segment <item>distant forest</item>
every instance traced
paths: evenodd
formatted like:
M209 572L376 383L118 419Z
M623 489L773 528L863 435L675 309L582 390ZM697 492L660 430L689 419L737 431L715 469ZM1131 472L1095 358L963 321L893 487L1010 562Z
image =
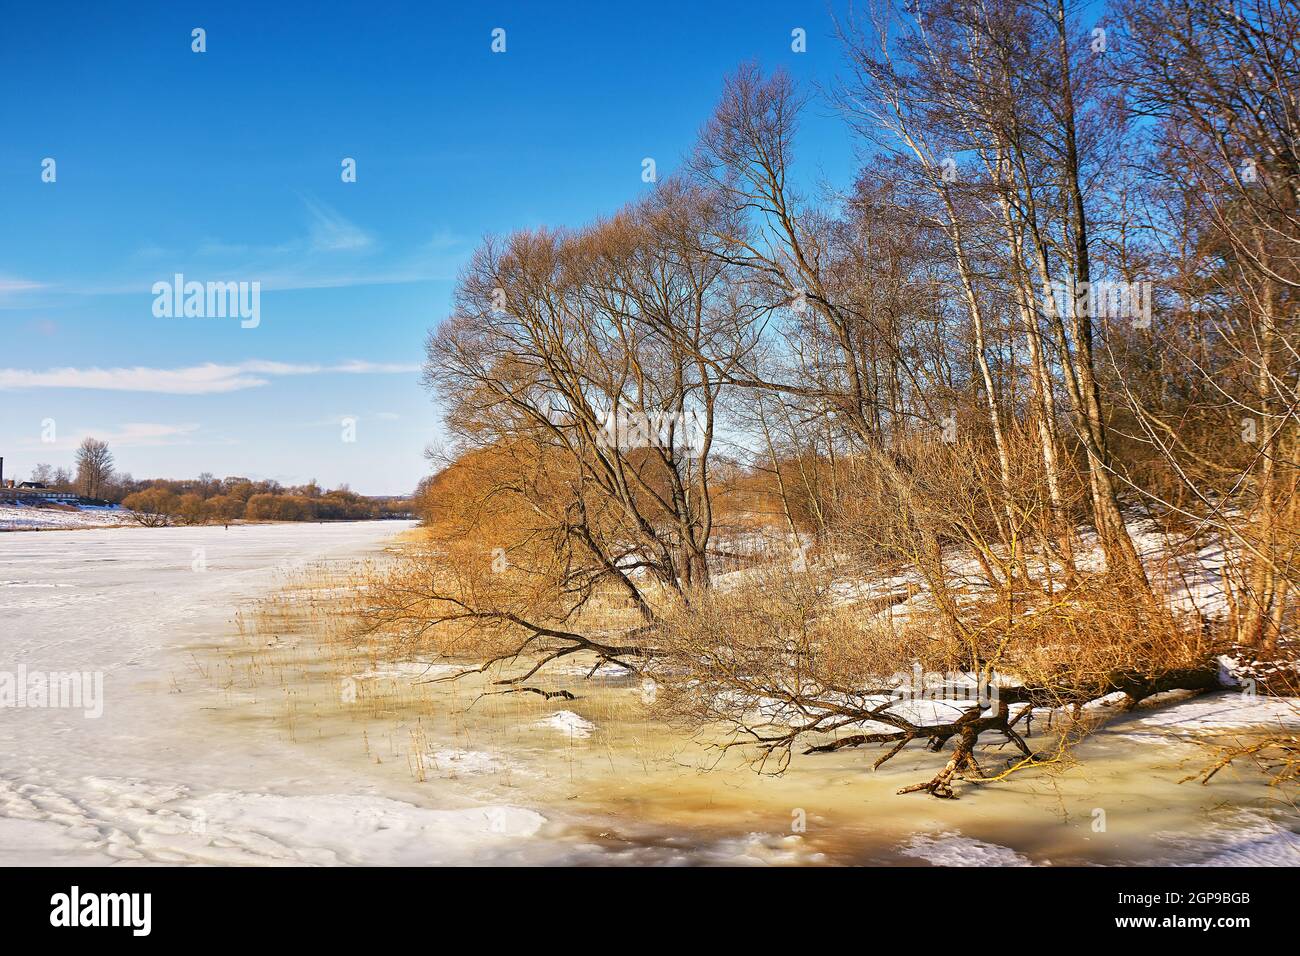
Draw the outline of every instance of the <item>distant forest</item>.
M114 471L114 460L106 442L87 437L77 449L74 472L40 463L31 472L31 480L52 489L119 504L135 512L141 523L148 525L220 523L240 520L259 521L310 521L380 519L405 516L412 504L402 497L371 497L358 494L345 485L335 489L323 490L314 480L302 485L286 486L272 480L255 481L238 475L219 478L205 472L192 479L135 479L128 473Z

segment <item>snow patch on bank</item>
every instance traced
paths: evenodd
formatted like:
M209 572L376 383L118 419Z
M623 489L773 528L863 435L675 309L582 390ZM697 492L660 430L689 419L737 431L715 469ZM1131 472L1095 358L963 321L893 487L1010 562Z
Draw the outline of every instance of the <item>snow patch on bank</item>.
M42 507L5 503L0 505L0 531L13 530L68 529L114 527L132 523L132 512L118 508L92 507Z
M935 866L969 867L1008 866L1024 867L1035 865L1030 859L1010 848L963 836L955 831L945 831L932 835L925 834L914 836L910 842L898 850L902 855L924 860Z
M1300 700L1293 698L1254 696L1237 693L1207 695L1168 706L1136 721L1138 727L1202 731L1256 727L1300 727Z

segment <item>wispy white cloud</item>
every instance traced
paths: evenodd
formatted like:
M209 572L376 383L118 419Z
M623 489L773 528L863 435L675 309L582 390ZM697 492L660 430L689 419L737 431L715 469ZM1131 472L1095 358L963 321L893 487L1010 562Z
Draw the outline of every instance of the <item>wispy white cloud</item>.
M434 231L424 239L403 244L386 243L317 197L302 195L303 224L296 233L277 240L261 242L242 237L197 236L188 244L163 246L148 240L124 253L120 261L103 260L109 272L40 281L0 274L0 310L50 308L66 304L68 296L134 295L151 305L153 284L179 273L198 281L259 281L263 293L453 281L474 245L468 238L443 229Z
M286 363L260 360L251 360L235 364L206 363L201 365L175 368L132 367L86 368L63 367L44 370L22 369L0 369L0 389L61 388L196 395L226 393L267 385L273 377L325 374L408 374L419 370L417 365L371 362L356 360L331 365Z
M33 297L30 293L41 293L49 287L44 283L10 276L0 275L0 309L26 309Z
M436 233L431 240L407 251L388 249L370 232L316 197L300 196L305 215L304 231L277 241L263 242L207 236L187 248L164 249L150 243L131 254L128 267L115 270L111 277L87 278L51 286L15 285L15 291L42 289L49 292L87 295L147 293L154 282L179 272L200 281L259 281L264 291L332 288L445 280L453 278L468 248L463 241L445 232ZM4 280L0 278L0 301L3 305Z
M176 444L188 440L191 435L199 429L199 425L194 423L178 424L150 423L127 423L108 433L108 437L100 440L109 441L119 446L143 446Z
M311 217L309 236L312 248L318 251L352 251L366 249L374 245L374 239L369 233L349 221L336 211L321 202L304 197L303 201Z
M113 427L96 428L58 436L56 441L51 442L28 439L20 443L28 447L40 446L60 450L74 449L87 437L93 437L107 442L115 448L134 447L156 447L191 444L200 426L194 423L172 424L164 423L132 422Z
M38 289L45 288L43 284L35 281L3 276L0 276L0 295L18 292L30 291Z

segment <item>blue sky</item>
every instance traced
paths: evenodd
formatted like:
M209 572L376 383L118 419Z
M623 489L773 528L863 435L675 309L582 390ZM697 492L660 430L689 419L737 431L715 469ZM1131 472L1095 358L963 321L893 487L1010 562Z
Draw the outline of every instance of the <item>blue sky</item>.
M439 440L438 410L417 380L425 336L446 314L456 273L482 235L528 226L581 223L640 195L642 158L654 157L661 177L678 165L713 106L725 74L750 58L809 82L829 80L840 64L825 3L426 3L104 3L7 5L0 18L0 445L8 476L25 477L36 462L70 466L74 445L87 433L109 440L120 468L138 477L187 477L201 472L350 486L369 494L406 493L428 469L421 451ZM260 325L242 329L238 318L156 318L151 286L178 273L188 280L261 282ZM814 106L799 144L801 171L809 180L848 181L854 144L826 107ZM807 53L791 52L791 29L807 30ZM341 181L343 158L356 159L357 182ZM195 27L206 30L206 53L190 50ZM492 53L492 30L505 29L506 53ZM342 419L355 419L355 442L343 441ZM42 182L44 159L55 159L55 182Z

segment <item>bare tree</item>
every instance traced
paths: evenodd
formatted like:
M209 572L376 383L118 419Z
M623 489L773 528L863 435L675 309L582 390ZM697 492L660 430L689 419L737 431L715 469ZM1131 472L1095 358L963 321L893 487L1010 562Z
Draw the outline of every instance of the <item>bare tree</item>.
M480 537L478 559L466 553L459 591L441 587L429 596L454 620L466 615L518 633L521 641L568 640L570 651L584 648L584 638L559 638L560 629L541 619L573 621L593 599L615 597L635 610L641 622L653 622L665 606L690 603L710 583L709 551L714 529L713 473L715 429L725 386L715 370L729 363L717 348L731 346L728 270L725 260L698 247L718 209L705 191L666 183L648 200L590 228L569 232L524 232L483 244L459 284L456 313L429 339L426 381L449 407L448 420L463 448L519 463L492 473L473 498L483 504L466 523ZM480 518L519 505L512 538L501 545L498 566L512 575L482 578L494 560ZM548 582L543 588L526 587L519 579ZM516 589L497 587L512 579Z
M1148 234L1181 297L1177 315L1191 333L1178 339L1183 367L1200 388L1190 401L1165 407L1132 389L1126 392L1144 441L1159 452L1190 497L1189 511L1220 534L1230 558L1226 578L1237 636L1245 644L1272 648L1278 642L1296 584L1296 482L1300 467L1300 380L1300 334L1294 310L1300 284L1300 11L1293 3L1166 0L1121 5L1126 53L1113 77L1131 112L1155 122L1153 168L1166 187L1152 197ZM1191 417L1216 419L1213 436L1189 431L1186 424Z
M75 455L78 488L85 497L98 498L112 476L114 460L107 443L87 436L80 444Z
M933 217L947 235L980 357L987 351L969 248L979 240L993 245L1001 232L1002 249L994 260L1009 264L995 284L1021 319L1034 400L1031 417L1058 513L1062 502L1053 369L1070 400L1072 431L1085 455L1093 518L1110 564L1145 590L1145 575L1120 512L1103 403L1097 379L1092 318L1087 292L1092 286L1090 214L1082 196L1087 156L1081 145L1079 98L1087 89L1062 2L966 4L941 0L911 4L905 9L877 7L870 29L851 22L842 28L853 72L838 97L858 128L899 158L902 172L928 189L939 203ZM1000 430L999 407L986 361L980 360L994 435ZM1057 521L1062 556L1069 560L1069 517L1060 512ZM1050 338L1056 346L1055 362L1049 360L1044 343ZM1040 302L1046 325L1045 335L1035 304Z
M366 627L476 658L508 692L563 694L527 683L550 662L582 653L658 680L673 716L732 728L732 742L783 768L799 742L811 753L882 743L887 761L913 743L947 755L933 778L904 790L951 797L957 777L984 782L1055 762L1094 722L1083 706L1118 691L1129 706L1168 689L1209 690L1231 637L1272 653L1293 625L1300 464L1300 340L1296 340L1296 19L1285 4L1180 0L1127 10L1140 40L1109 66L1061 0L919 0L843 30L851 70L836 99L871 151L851 188L808 196L795 186L795 143L806 96L787 75L743 65L727 82L684 173L613 216L580 228L527 230L484 242L458 283L454 314L429 337L424 380L442 402L455 443L447 467L421 487L430 548L364 595ZM1167 532L1189 517L1223 544L1231 624L1182 606L1165 568L1138 553L1130 527L1138 505ZM1097 309L1097 289L1116 279L1135 285L1160 278L1158 324L1144 328ZM897 680L909 661L955 677L934 694L949 710L923 720ZM794 542L799 555L744 550L749 534ZM1028 728L1037 713L1063 723L1045 751ZM1015 749L1002 765L979 749L990 737ZM996 698L966 699L959 684L998 685ZM752 504L743 524L728 496L736 490ZM1242 418L1259 426L1260 438L1235 441Z

